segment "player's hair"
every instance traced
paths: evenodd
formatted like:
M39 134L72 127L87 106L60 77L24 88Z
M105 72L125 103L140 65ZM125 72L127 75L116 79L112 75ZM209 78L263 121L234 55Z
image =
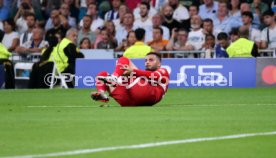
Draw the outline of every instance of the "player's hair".
M144 39L145 34L145 30L142 28L137 28L135 31L135 35L137 40L140 41Z
M217 40L228 40L229 38L230 37L226 34L228 33L222 32L220 32L217 36Z
M147 56L150 55L154 55L158 58L160 62L162 61L161 54L156 52L151 52L147 54Z

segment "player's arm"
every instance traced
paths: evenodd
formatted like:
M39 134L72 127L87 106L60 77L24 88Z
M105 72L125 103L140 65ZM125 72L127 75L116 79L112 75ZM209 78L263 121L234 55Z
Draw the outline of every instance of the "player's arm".
M161 79L162 82L167 80L166 75L167 77L166 72L167 71L163 69L159 69L155 71L150 71L144 70L134 69L133 72L134 76L140 77L143 76L148 78L152 80L157 80Z
M151 71L143 70L136 69L128 65L122 65L121 69L125 70L124 75L127 75L132 74L137 77L141 77L143 76L148 78L152 80L157 80L161 79L161 82L168 82L166 81L170 78L169 77L167 70L163 68L161 68L155 71Z

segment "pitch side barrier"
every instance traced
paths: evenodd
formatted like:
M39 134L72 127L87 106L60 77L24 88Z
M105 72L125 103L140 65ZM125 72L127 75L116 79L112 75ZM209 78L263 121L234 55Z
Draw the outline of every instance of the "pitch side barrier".
M177 58L175 59L163 59L162 63L163 67L169 71L170 75L170 80L169 84L170 88L249 88L256 87L256 59L254 58L216 59L195 59ZM110 73L114 70L116 59L101 59L97 60L89 59L78 59L76 65L76 71L75 86L78 88L95 88L95 78L98 73L102 71L106 71ZM144 69L144 59L134 59L133 61L140 69Z

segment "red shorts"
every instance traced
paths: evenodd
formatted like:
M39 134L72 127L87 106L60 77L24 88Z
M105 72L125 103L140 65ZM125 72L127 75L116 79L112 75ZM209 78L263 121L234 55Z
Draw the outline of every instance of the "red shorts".
M161 100L164 94L164 91L162 87L157 85L152 85L146 81L145 80L145 79L144 79L139 78L135 79L133 83L128 84L127 86L117 85L115 89L110 94L110 96L116 100L121 106L151 106L155 104ZM137 80L139 80L138 82L134 82Z

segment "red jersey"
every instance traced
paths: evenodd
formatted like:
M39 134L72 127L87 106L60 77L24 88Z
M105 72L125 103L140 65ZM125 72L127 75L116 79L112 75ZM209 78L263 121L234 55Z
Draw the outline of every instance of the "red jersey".
M159 69L155 71L139 70L137 69L133 70L134 79L131 81L126 85L117 85L117 86L114 91L110 94L121 106L147 106L153 105L160 101L164 95L167 91L169 82L169 74L167 70L163 68L159 68Z

